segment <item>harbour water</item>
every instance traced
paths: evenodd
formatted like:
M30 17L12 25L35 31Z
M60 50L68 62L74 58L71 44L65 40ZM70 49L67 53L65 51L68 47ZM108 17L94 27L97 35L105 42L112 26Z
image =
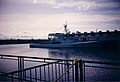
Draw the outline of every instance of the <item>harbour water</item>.
M93 61L111 62L113 62L120 63L120 50L118 49L112 49L96 48L66 48L56 49L40 48L29 48L29 44L12 44L10 45L0 45L0 54L5 55L3 54L7 55L24 56L36 57L49 58L53 58L70 59L79 59ZM86 67L86 69L85 76L87 81L92 80L90 81L98 80L96 81L102 80L100 81L114 80L112 81L116 80L116 81L120 80L119 77L119 73L120 71L118 70L114 70L110 71L110 69L95 68L90 67ZM13 71L18 70L17 63L17 61L13 60L6 60L2 61L2 58L0 61L0 73L3 72L9 72ZM40 64L39 62L35 63L29 62L30 63L26 62L25 63L25 68L31 67L32 66L36 66ZM118 75L116 78L115 73L118 73Z
M9 45L0 45L0 54L10 55L25 56L37 57L52 58L70 59L77 59L75 58L80 59L87 60L100 61L107 62L105 61L110 62L118 62L116 63L120 62L120 49L111 49L95 48L70 48L56 49L40 48L31 48L30 49L29 44L13 44Z

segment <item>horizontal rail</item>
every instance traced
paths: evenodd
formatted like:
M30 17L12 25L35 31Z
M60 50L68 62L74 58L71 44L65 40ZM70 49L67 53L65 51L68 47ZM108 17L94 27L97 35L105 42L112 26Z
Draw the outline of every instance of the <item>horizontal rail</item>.
M120 63L114 62L108 62L96 61L86 61L82 60L82 62L88 63L101 64L113 65L117 65L120 66Z
M37 59L50 60L55 60L68 61L75 61L73 60L61 59L56 58L58 59L52 58L48 58L36 57L24 56L20 56L10 55L6 55L0 54L1 58L6 57L19 57L24 58ZM82 62L89 63L104 64L115 65L120 65L120 63L114 62L108 62L96 61L88 61L82 60ZM28 61L29 61L29 60L28 59ZM33 61L34 61L34 60L33 59Z
M110 67L104 67L100 66L102 67L98 66L93 66L85 65L85 67L99 68L110 69L114 70L112 69L116 70L120 70L120 68L116 68Z
M48 58L36 57L24 56L20 56L10 55L6 55L0 54L1 58L6 57L18 57L25 58L36 59L40 59L51 60L55 60L68 61L74 61L72 60L63 59L59 59L57 58L58 59L52 58Z
M24 59L24 61L37 62L46 63L50 63L44 60L43 61L41 60L42 61L38 60L26 59ZM15 60L19 60L16 58L12 58L8 57L10 58L2 57L4 58L0 58L0 59L4 59Z

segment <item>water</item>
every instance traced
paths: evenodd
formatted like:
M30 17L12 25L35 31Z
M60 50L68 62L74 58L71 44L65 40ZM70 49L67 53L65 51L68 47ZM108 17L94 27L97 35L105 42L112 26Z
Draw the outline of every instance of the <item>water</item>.
M120 49L110 49L94 48L76 48L78 49L72 48L71 50L71 48L55 49L39 48L29 48L29 44L14 44L10 45L0 45L0 54L10 55L25 56L40 57L51 58L55 58L70 59L74 59L78 58L76 59L90 60L101 61L116 62L120 62Z
M29 44L14 44L10 45L0 45L0 54L10 55L21 56L25 56L38 57L49 58L53 58L70 59L77 59L75 58L79 59L88 60L96 61L111 62L115 62L120 63L120 50L118 49L111 49L95 48L76 48L78 49L72 48L67 48L55 49L39 48L29 48ZM115 76L114 73L120 72L120 71L115 71L117 70L110 71L107 69L96 68L86 67L86 80L106 80L108 78L109 80L112 76L113 79L111 80L114 80L113 76ZM17 66L17 62L13 61L15 60L10 60L2 61L2 58L0 61L0 73L1 71L3 72L7 72L14 71L18 69ZM33 66L34 64L35 66L40 63L28 63L30 64L25 67L29 67L29 65ZM99 76L96 76L97 75Z

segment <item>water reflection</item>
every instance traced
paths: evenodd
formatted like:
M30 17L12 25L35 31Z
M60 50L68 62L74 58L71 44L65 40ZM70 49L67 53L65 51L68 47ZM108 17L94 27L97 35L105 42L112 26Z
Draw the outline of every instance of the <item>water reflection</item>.
M120 53L119 49L109 49L95 48L81 48L75 49L66 48L62 49L51 49L47 50L49 51L49 57L55 58L70 59L75 59L75 58L87 60L91 60L104 61L116 62L120 62Z
M118 49L111 49L95 48L67 48L55 49L39 48L29 48L29 44L15 44L13 45L0 45L0 54L5 54L9 55L10 53L10 55L29 56L40 57L55 58L70 59L75 59L75 58L87 60L91 60L106 61L116 62L120 62L120 48Z

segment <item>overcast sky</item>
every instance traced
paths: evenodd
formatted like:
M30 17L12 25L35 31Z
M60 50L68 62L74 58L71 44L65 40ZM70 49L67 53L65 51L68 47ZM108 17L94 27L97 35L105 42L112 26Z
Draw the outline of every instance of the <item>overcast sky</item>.
M55 32L57 29L62 28L66 20L68 25L69 30L74 31L88 32L92 31L101 30L103 31L108 30L120 30L120 0L0 0L0 36L6 35L9 36L24 37L31 36L29 37L35 36L38 38L46 38L46 35L49 33ZM59 30L56 32L63 32L63 29Z

